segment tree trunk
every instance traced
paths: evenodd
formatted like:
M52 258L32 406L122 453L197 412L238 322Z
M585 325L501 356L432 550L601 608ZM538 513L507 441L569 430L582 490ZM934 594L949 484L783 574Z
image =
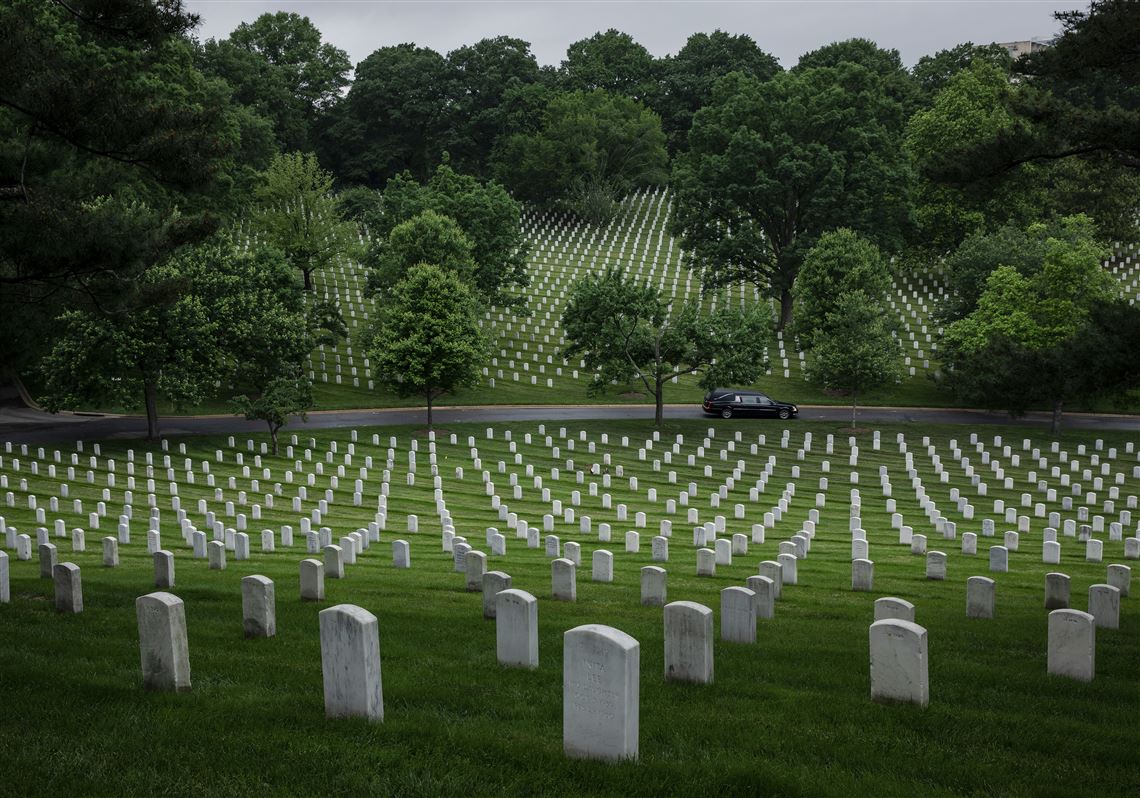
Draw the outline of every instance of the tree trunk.
M780 300L780 315L777 327L777 331L784 331L792 321L793 301L791 290L787 288L781 289Z
M658 379L655 386L655 418L654 423L656 427L661 428L663 421L663 386L662 381Z
M270 432L272 444L272 455L277 457L279 450L278 439L279 427L272 423L268 424Z
M853 431L856 427L856 421L857 399L857 394L853 393L852 396L852 406L851 427Z
M433 393L430 389L426 392L427 412L427 424L429 432L433 430Z
M1061 426L1063 409L1063 399L1056 399L1053 404L1052 410L1051 429L1051 434L1055 436L1059 434L1061 430Z
M312 269L302 269L303 274L304 286L304 291L309 291L313 290L312 277Z
M157 388L155 384L149 381L144 383L144 397L147 420L147 440L157 440L159 433L157 407Z

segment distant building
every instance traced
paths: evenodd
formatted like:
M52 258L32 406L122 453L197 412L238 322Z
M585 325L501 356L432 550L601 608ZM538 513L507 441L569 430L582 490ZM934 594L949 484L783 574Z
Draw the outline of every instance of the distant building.
M1052 39L1033 38L1035 39L1019 41L998 43L998 45L1006 49L1012 59L1016 59L1024 55L1037 52L1052 46Z

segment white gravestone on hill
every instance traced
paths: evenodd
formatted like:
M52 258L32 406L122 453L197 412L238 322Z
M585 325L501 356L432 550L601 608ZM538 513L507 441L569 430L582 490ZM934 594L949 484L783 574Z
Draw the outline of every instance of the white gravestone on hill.
M638 642L624 632L607 626L591 624L574 628L564 633L563 670L563 723L564 753L569 757L614 761L637 758L639 750L639 680L640 648Z
M323 601L325 596L324 577L324 566L321 561L314 559L305 559L300 562L300 596L302 600L313 601Z
M273 637L276 633L275 589L273 581L262 575L245 576L241 581L243 621L243 629L245 637Z
M73 563L65 562L53 566L53 578L55 594L55 607L58 612L68 614L75 614L83 612L83 601L80 568Z
M1048 620L1048 640L1047 669L1048 673L1087 682L1093 681L1095 673L1095 621L1092 615L1074 609L1059 609L1050 612Z
M915 623L915 607L911 602L895 597L883 597L874 602L874 620L902 620Z
M993 579L981 576L968 577L967 584L967 618L991 619L994 617L995 603L995 583Z
M1118 588L1105 584L1094 584L1089 587L1088 596L1088 614L1092 615L1098 628L1119 629L1120 603L1120 592Z
M677 601L664 606L664 641L665 651L664 674L666 680L700 683L711 683L713 679L713 610L698 603L686 601Z
M870 627L870 656L871 696L873 700L887 700L916 703L926 707L929 702L927 635L925 628L911 622L893 619L873 622Z
M759 575L746 577L746 587L754 592L754 601L757 619L770 619L774 618L775 600L775 584L771 578Z
M165 550L160 550L153 553L153 560L156 588L169 590L175 588L175 566L173 553Z
M476 592L482 590L484 573L486 573L486 557L485 553L476 551L469 551L465 557L465 589L469 592Z
M1068 609L1070 605L1071 587L1071 581L1069 575L1054 572L1045 574L1045 608L1050 610L1061 609Z
M139 597L136 601L136 614L140 645L140 654L144 688L187 692L191 687L184 603L180 598L165 592L157 592Z
M657 566L643 566L641 570L641 604L648 606L663 606L666 601L666 570Z
M320 639L326 716L330 718L349 717L363 717L372 722L382 721L384 715L378 627L378 620L373 614L355 605L342 604L320 611L319 616Z
M746 588L735 586L726 588L721 591L721 639L727 642L754 643L756 639L756 609L754 592Z
M498 662L503 665L524 667L533 669L538 667L538 640L537 599L531 594L521 590L507 588L497 593L495 614L496 620L496 650Z
M1110 564L1107 569L1107 584L1119 589L1121 598L1130 596L1131 572L1131 567L1121 564Z
M576 601L576 565L568 559L561 558L551 561L552 577L552 595L554 599L564 601Z
M496 618L496 608L497 604L496 597L498 593L511 588L511 577L506 573L499 571L489 571L483 574L481 589L482 587L483 614L484 618L491 619Z
M873 581L874 565L872 561L865 559L854 559L851 564L852 573L851 582L851 587L852 591L863 592L869 592L873 590Z

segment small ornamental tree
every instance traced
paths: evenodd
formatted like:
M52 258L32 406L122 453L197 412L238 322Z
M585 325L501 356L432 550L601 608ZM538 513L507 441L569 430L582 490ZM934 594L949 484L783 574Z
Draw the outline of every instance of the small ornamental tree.
M808 368L808 378L823 388L844 392L851 398L851 426L855 428L858 399L860 395L893 382L899 378L901 370L901 353L898 341L892 334L891 326L882 306L859 290L839 296L823 322L816 327L811 337L812 360Z
M456 224L469 244L469 256L473 263L472 283L486 303L502 306L520 303L520 297L510 290L528 283L526 264L528 248L521 223L522 206L511 197L503 187L492 181L481 181L471 176L457 173L446 161L438 166L430 180L422 185L408 173L397 174L389 181L382 194L382 203L365 212L362 217L374 240L367 257L368 265L376 265L390 247L390 236L398 226L416 219L427 210L433 212ZM444 261L426 254L406 264L423 262L447 265Z
M359 247L355 225L342 219L341 205L331 193L332 175L320 169L315 155L299 153L277 155L263 175L263 182L256 192L260 206L253 218L253 227L271 245L283 252L291 264L302 273L305 291L313 289L312 275L317 270L329 264L339 257L356 254Z
M821 235L817 243L806 255L795 281L793 291L798 308L795 327L804 348L812 353L807 377L822 388L843 392L851 398L853 429L855 425L858 396L899 379L901 361L899 343L893 332L888 304L892 276L877 247L854 231L842 228Z
M457 277L467 285L472 285L476 269L471 242L454 220L430 210L426 210L393 227L386 237L371 248L366 258L366 264L369 268L367 284L372 292L381 292L392 287L406 276L412 267L425 263L432 264Z
M280 374L272 379L254 399L244 394L233 399L233 405L236 412L245 416L246 420L260 420L265 422L269 430L272 442L272 455L277 456L279 449L279 431L293 415L298 415L303 421L307 419L306 411L312 407L313 401L311 382L302 372L301 368L295 368L291 374Z
M990 273L974 310L945 329L943 350L947 382L961 396L993 408L1002 408L1017 416L1037 402L1052 408L1052 432L1059 432L1065 402L1120 388L1107 382L1112 374L1123 380L1134 380L1134 370L1102 369L1101 359L1110 364L1113 345L1102 343L1118 339L1113 329L1105 329L1101 320L1111 318L1102 311L1119 304L1119 287L1101 265L1109 252L1095 240L1092 221L1085 216L1061 220L1071 236L1046 238L1038 262L1022 265L1025 271L1006 264ZM1130 328L1131 323L1117 323L1121 329ZM1089 341L1103 342L1089 349ZM1036 226L1027 232L1035 238Z
M821 235L815 246L807 253L794 284L793 294L799 310L793 326L804 345L810 347L814 331L825 322L829 314L836 310L842 297L854 291L859 291L885 308L891 288L891 274L887 264L874 244L850 229L842 228Z
M665 382L675 376L700 372L702 387L711 388L719 384L748 384L754 382L765 365L764 348L770 334L770 317L759 307L743 311L723 304L715 313L703 313L695 302L672 308L655 287L638 282L614 266L599 274L588 276L574 283L562 321L567 340L566 357L580 357L596 374L589 391L602 392L610 382L626 383L637 378L655 400L655 425L663 422L663 392Z
M478 383L480 365L486 354L485 337L478 324L479 302L473 290L454 273L434 265L420 264L410 267L403 278L394 285L380 309L380 314L369 340L369 353L378 382L401 397L422 396L426 401L428 429L433 425L433 402L440 396Z

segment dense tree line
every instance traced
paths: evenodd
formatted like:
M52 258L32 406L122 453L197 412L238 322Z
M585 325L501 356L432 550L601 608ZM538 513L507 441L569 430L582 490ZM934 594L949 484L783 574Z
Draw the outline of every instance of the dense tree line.
M468 329L480 308L514 303L527 278L519 221L523 205L568 210L588 222L605 223L630 191L668 184L674 195L672 226L710 290L746 280L777 302L776 328L797 331L819 361L812 375L823 385L856 393L892 375L890 330L882 326L882 275L913 262L944 261L952 294L946 306L946 384L962 397L1015 409L1119 392L1137 384L1136 370L1120 357L1101 358L1095 381L1072 359L1093 341L1113 352L1136 345L1137 311L1090 277L1110 241L1136 239L1140 185L1140 77L1136 64L1140 11L1131 0L1094 0L1086 11L1059 13L1060 34L1052 46L1015 62L998 45L961 44L904 67L897 52L860 38L825 45L785 69L746 34L695 33L677 53L658 58L626 33L611 29L570 44L559 67L541 67L523 40L500 35L442 53L412 43L380 47L355 66L304 16L283 12L263 15L219 40L195 40L196 19L176 0L8 0L0 9L0 360L8 373L36 375L50 407L109 401L144 406L154 426L158 399L191 405L219 392L273 431L312 402L304 361L314 342L346 334L336 306L313 292L315 273L346 258L363 260L380 316L365 335L385 385L430 399L468 383L484 344L476 330L455 350L431 355L448 367L411 376L437 342L412 340L410 319L441 312L416 294L428 287L454 299L457 325ZM576 330L571 348L613 378L639 374L658 397L666 374L733 363L742 380L750 371L699 332L732 324L666 305L618 273L578 287L567 327ZM1088 284L1066 335L1004 328L993 321L1015 300L1042 308L1032 323L1049 327L1049 296ZM1034 390L1005 391L996 363L1025 365ZM840 342L861 332L872 342L860 360ZM613 349L612 332L625 324L632 352ZM177 323L187 334L165 342L154 331ZM268 297L281 318L258 316ZM827 292L863 297L837 302ZM266 325L284 332L267 341Z

